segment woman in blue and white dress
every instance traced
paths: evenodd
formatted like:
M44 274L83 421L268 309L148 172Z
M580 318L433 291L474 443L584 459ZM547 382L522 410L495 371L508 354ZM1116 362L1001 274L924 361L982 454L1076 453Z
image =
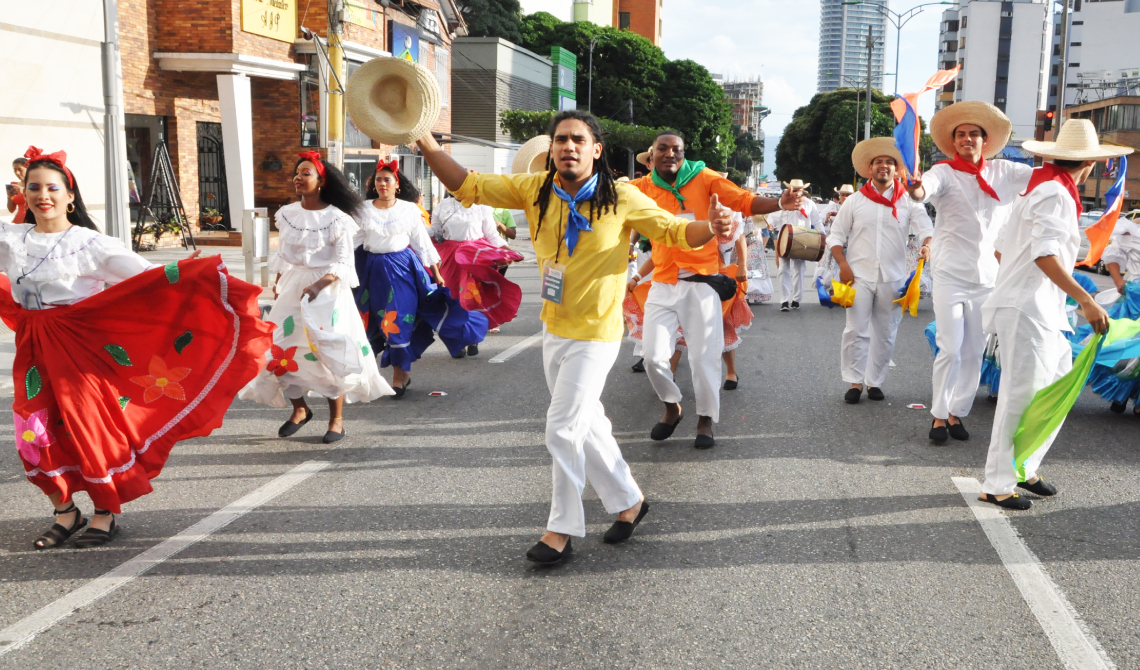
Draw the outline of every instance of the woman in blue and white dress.
M1102 256L1102 261L1112 278L1118 297L1112 304L1105 307L1110 317L1118 319L1140 319L1140 224L1127 220L1119 220L1114 228L1112 240ZM1137 403L1140 398L1140 358L1133 357L1121 360L1110 368L1098 365L1090 376L1089 383L1097 393L1111 402L1111 410L1116 413L1123 413L1131 399L1134 413L1140 417L1140 407Z

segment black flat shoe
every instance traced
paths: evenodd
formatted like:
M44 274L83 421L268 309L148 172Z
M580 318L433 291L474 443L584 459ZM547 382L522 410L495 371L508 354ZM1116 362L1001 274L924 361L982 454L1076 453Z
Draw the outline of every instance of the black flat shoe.
M467 346L466 352L467 356L472 357L477 356L479 352L478 344L473 344Z
M701 450L711 449L716 445L714 437L711 435L697 434L694 443L694 448Z
M725 390L737 390L739 383L739 379L735 380L730 380L726 379L723 388Z
M790 307L788 302L782 302L780 306L780 310L781 312L785 312L789 311Z
M526 554L527 559L539 565L554 565L561 562L572 553L572 546L571 542L572 538L569 538L565 547L561 552L554 550L553 548L541 541L535 544Z
M946 425L940 426L935 426L932 419L932 425L929 434L929 438L933 441L939 444L945 443L949 438L949 433Z
M860 398L862 394L862 390L858 388L849 388L844 396L844 401L849 404L856 404L860 402Z
M1056 495L1058 491L1056 487L1044 481L1043 478L1038 477L1037 481L1031 484L1027 482L1018 483L1018 487L1040 496L1045 497L1050 497Z
M343 426L341 432L335 432L330 430L326 432L322 439L322 443L329 444L342 440L347 434Z
M87 521L77 507L72 503L69 508L61 511L53 510L55 516L76 512L76 517L70 527L65 527L57 522L46 532L34 541L33 545L36 550L44 550L59 546L73 535L85 525Z
M792 301L791 304L791 309L796 310L800 309L800 303L797 301Z
M603 541L608 544L614 544L626 541L632 536L634 530L642 520L649 510L649 504L647 500L643 500L641 504L641 509L633 522L629 522L618 520L605 533L603 537Z
M885 395L881 389L877 387L869 387L867 390L868 399L876 401L880 401L885 399Z
M394 387L393 389L395 393L394 398L397 399L403 398L411 381L410 376L402 387Z
M961 441L967 441L969 438L969 434L959 418L959 423L955 424L949 424L948 429L949 437Z
M671 424L660 422L655 425L651 430L650 436L653 441L662 441L668 439L674 432L677 426L683 418L683 413Z
M1110 411L1116 414L1123 414L1127 407L1127 403L1116 402L1112 402L1110 406Z
M467 357L467 349L463 348L456 354L451 357L454 359L461 359Z
M985 494L985 501L1006 509L1022 511L1030 509L1032 505L1031 501L1025 498L1021 498L1018 494L1014 494L1010 497L1002 500L997 499L993 494Z
M636 373L645 373L644 360L645 359L641 358L636 363L631 366L631 370Z
M314 415L310 409L306 408L306 417L300 423L294 423L291 421L286 421L280 428L278 434L281 438L289 437L295 434L306 424L312 419Z
M109 511L96 509L94 514L99 516L112 515L112 520L109 529L105 531L94 527L88 527L86 531L77 538L74 543L75 547L81 549L92 548L104 545L110 542L117 533L118 527L113 514Z

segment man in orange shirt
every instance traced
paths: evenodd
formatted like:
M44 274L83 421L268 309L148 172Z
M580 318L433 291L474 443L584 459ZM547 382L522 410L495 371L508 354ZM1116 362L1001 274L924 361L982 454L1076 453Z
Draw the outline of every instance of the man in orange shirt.
M654 265L653 282L645 304L643 335L644 364L653 388L665 405L665 416L651 431L651 439L663 440L671 436L682 417L681 392L674 381L669 360L675 348L679 328L684 330L696 398L698 418L696 449L707 449L715 445L711 425L719 419L719 398L723 341L723 325L720 298L705 278L719 273L720 265L717 244L709 243L697 249L682 250L654 244L652 254ZM705 216L715 194L721 205L745 215L765 214L782 209L798 209L802 199L787 191L781 199L759 197L738 187L700 162L686 161L684 139L677 131L663 131L655 139L650 152L651 174L629 182L654 200L660 207L681 217L696 220Z

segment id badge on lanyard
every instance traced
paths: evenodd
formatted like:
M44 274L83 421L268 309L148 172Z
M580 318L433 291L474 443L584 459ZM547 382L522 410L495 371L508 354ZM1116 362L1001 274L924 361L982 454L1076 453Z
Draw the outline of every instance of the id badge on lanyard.
M563 285L565 270L565 265L558 263L551 262L546 264L543 270L541 292L542 298L555 304L561 304L563 295Z
M20 303L23 308L31 310L42 310L43 306L41 297L35 284L30 282L27 284L18 283L16 287Z

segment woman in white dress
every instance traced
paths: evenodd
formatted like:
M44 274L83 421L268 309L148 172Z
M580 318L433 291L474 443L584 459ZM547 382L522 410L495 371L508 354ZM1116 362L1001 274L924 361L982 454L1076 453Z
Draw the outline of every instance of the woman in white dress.
M296 163L293 185L301 201L281 207L276 216L280 247L270 262L277 275L275 287L276 299L267 320L277 325L265 368L239 397L278 407L293 406L292 416L278 429L280 438L294 435L315 416L305 401L306 394L327 398L330 414L324 443L336 442L346 436L343 420L344 403L365 402L394 393L380 375L361 317L355 306L352 289L359 285L353 259L354 237L360 229L352 215L360 216L362 203L340 171L311 150Z

